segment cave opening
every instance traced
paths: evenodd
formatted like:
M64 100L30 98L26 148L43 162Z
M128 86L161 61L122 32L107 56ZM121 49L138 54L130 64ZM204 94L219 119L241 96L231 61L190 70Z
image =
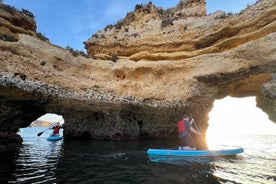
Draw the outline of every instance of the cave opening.
M61 124L64 124L64 120L62 116L63 115L59 115L54 113L47 113L41 116L33 122L32 121L31 126L37 126L48 127L58 122Z
M241 146L242 142L238 140L243 136L251 137L276 135L276 124L270 120L269 121L268 115L256 106L256 97L235 98L228 96L225 99L215 100L214 105L212 110L209 114L209 124L208 128L206 132L206 140L209 148L214 148L219 147L225 145L237 146Z
M62 127L65 122L63 117L64 116L53 113L46 113L35 120L28 126L30 127L22 128L19 130L19 134L23 139L27 137L37 137L35 136L42 137L46 137L50 136L53 132L53 128L58 122L61 126ZM63 136L63 129L61 128L59 132L59 135Z

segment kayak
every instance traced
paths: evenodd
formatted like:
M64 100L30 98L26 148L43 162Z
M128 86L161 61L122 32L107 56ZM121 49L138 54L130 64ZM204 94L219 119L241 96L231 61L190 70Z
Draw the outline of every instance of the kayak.
M209 150L186 150L160 149L148 149L147 152L148 155L159 155L176 156L195 157L206 157L225 156L229 156L239 154L244 152L244 149L242 148L232 148L230 149Z
M62 139L62 136L50 136L46 139L49 141L57 141Z

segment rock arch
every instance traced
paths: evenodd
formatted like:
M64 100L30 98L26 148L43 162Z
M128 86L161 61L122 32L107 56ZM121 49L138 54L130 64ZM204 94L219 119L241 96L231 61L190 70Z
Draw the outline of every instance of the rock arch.
M15 133L20 127L28 126L31 122L47 112L54 112L60 114L66 119L65 136L78 137L86 137L98 139L119 140L135 140L143 138L173 138L176 134L176 128L175 124L184 112L193 114L196 119L198 124L203 132L207 130L208 114L211 111L214 100L230 95L238 97L251 96L257 96L258 106L264 110L269 116L271 120L275 122L275 74L276 64L272 58L275 52L266 51L272 56L264 55L261 62L254 63L254 68L250 60L242 60L242 66L235 64L235 57L219 66L213 57L212 61L202 62L207 58L205 57L187 61L185 60L169 67L168 63L150 63L147 67L152 69L158 71L160 77L151 79L150 83L162 79L163 88L167 88L163 95L161 91L158 99L151 96L141 97L149 93L136 93L136 95L120 95L111 92L94 90L84 92L36 81L30 80L6 73L1 73L0 78L1 84L0 91L1 111L0 116L1 124L0 131L3 132ZM140 80L140 76L144 77L149 74L148 69L144 70L144 63L139 71L139 76L134 78L136 69L132 72L126 67L131 76L126 76L126 81L129 77L133 80ZM264 38L263 42L267 43L273 39ZM171 80L176 81L168 86L164 86ZM161 96L167 94L174 98L165 98ZM252 47L246 47L247 52L251 52L249 48L255 49ZM217 72L212 71L214 67L218 67ZM179 94L178 88L184 91ZM195 65L187 67L187 63ZM180 81L183 77L187 77L184 81ZM13 139L10 133L7 137ZM125 63L121 70L125 70ZM239 48L240 53L244 48ZM140 63L135 67L140 68ZM220 68L227 68L224 71ZM206 143L202 143L203 148ZM155 69L152 65L156 65ZM229 65L233 67L225 67ZM246 66L244 64L248 62Z
M31 122L47 112L54 112L63 116L66 121L64 135L74 137L86 137L100 139L123 140L136 140L142 138L176 138L176 123L184 112L193 114L203 133L207 128L208 114L211 110L214 100L228 95L239 96L256 96L258 104L269 116L272 121L276 122L275 81L276 65L275 0L262 0L242 13L228 17L219 17L212 15L205 17L196 17L189 27L184 27L180 25L181 20L176 20L175 24L161 30L157 29L155 35L151 32L143 31L145 37L129 35L130 40L116 40L111 33L111 40L103 34L95 40L90 40L93 47L93 52L115 54L117 49L122 53L115 62L94 58L84 58L80 56L73 56L69 51L38 39L35 32L24 32L21 27L19 33L14 33L16 26L7 20L3 26L6 34L11 37L16 36L16 40L0 40L0 134L4 141L0 143L1 150L10 149L8 142L20 143L20 138L15 134L20 127L28 126ZM143 54L137 59L132 59L137 54ZM97 49L93 41L101 44ZM150 40L154 40L155 44L149 44ZM178 37L183 41L178 43Z

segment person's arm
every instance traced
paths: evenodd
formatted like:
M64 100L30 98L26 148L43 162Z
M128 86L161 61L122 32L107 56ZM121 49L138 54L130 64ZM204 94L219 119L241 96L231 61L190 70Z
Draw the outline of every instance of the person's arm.
M190 132L192 132L193 133L201 136L202 134L194 129L193 127L190 127Z
M192 118L190 122L191 126L195 121L194 118Z

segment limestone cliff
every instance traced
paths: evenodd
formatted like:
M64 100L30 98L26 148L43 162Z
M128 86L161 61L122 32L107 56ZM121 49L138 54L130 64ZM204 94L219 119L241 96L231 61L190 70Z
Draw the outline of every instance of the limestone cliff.
M127 56L132 60L177 60L194 57L211 53L220 53L224 51L230 50L250 41L263 37L275 31L275 2L269 1L261 1L243 11L238 14L227 14L221 10L206 16L205 0L199 0L195 1L182 1L174 8L163 10L151 4L136 7L135 11L127 15L125 19L121 20L114 26L109 26L93 35L89 40L85 42L88 53L91 56L102 54Z
M1 34L15 39L0 39L0 134L11 138L12 133L16 132L20 127L28 126L33 120L46 113L56 113L61 115L65 118L64 131L65 136L115 140L135 140L143 138L171 138L176 137L176 123L184 112L193 114L203 133L208 128L208 114L211 110L215 99L223 98L228 95L239 97L250 96L257 96L258 105L269 115L270 119L276 122L275 94L276 52L275 14L276 8L274 0L262 0L236 15L226 15L220 12L206 16L205 1L181 1L176 7L163 12L164 17L172 18L173 22L160 29L161 21L160 9L151 4L143 6L137 6L134 12L128 14L119 27L112 26L94 36L86 44L90 58L72 55L72 53L39 38L33 28L29 29L20 23L16 25L9 19L4 18L5 11L0 13ZM109 57L115 53L119 58L104 61L91 56L97 55ZM174 16L173 11L180 13L178 19ZM195 10L200 14L194 14Z
M18 34L25 34L34 36L38 36L40 35L36 33L36 24L34 20L34 15L30 12L29 11L24 9L21 11L19 11L13 7L8 5L0 4L0 26L1 24L0 31L0 38L1 40L13 42L14 41L18 41Z
M205 0L198 0L192 1L188 1L180 1L176 7L165 10L155 7L151 2L146 5L136 5L135 11L126 15L125 19L118 21L116 25L109 25L103 30L95 34L86 42L85 42L88 53L91 56L102 54L126 56L135 55L130 58L136 60L142 59L140 55L138 59L137 54L141 55L163 52L173 52L186 50L189 51L194 50L194 44L191 43L193 37L197 37L202 33L194 32L196 26L198 31L200 25L194 25L199 19L206 16ZM144 58L147 59L152 60L152 58ZM157 58L153 60L159 60Z

